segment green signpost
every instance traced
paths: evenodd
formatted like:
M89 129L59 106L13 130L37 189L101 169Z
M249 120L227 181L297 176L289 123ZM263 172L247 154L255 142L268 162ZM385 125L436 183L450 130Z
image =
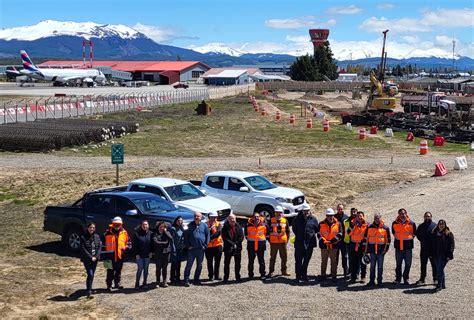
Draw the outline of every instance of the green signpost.
M111 147L111 162L116 165L116 184L118 187L119 183L119 164L123 164L124 162L124 145L122 144L112 144Z

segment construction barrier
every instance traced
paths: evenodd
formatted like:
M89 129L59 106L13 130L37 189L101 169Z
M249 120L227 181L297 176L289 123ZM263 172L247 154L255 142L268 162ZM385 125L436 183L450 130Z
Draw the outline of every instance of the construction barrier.
M254 110L257 112L259 112L259 107L258 103L256 103L252 106L254 106Z
M345 129L349 131L352 131L352 125L349 121L347 124L346 122L346 126Z
M376 126L372 126L370 132L370 134L377 134L378 132L378 127Z
M313 128L313 123L311 118L308 118L306 121L306 128L310 129Z
M366 130L365 128L361 128L359 131L359 140L365 140L367 136L366 134Z
M454 170L462 170L467 169L468 165L467 166L467 161L465 156L460 156L462 157L456 157L455 159Z
M387 128L385 131L385 137L392 137L394 136L393 131L391 128Z
M329 132L330 130L330 126L329 121L328 119L324 119L323 122L323 131L325 132Z
M407 134L406 141L409 141L410 142L414 140L414 134L412 132L408 132Z
M433 145L434 146L444 146L445 138L441 136L437 136L434 138Z
M294 114L291 114L289 118L289 123L291 124L295 124L296 120L296 118Z
M261 110L261 116L266 116L267 114L267 112L265 108L263 107Z
M443 162L437 162L435 166L435 176L442 176L446 175L448 171L447 170Z
M427 155L428 153L428 144L427 140L421 140L420 143L420 155Z
M280 119L281 121L281 111L279 110L276 111L275 120L279 121Z

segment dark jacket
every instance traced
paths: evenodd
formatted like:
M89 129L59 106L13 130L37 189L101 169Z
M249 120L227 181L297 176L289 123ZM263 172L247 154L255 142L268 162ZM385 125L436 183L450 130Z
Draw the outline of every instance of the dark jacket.
M319 230L319 224L316 218L312 215L306 217L303 212L300 212L294 220L292 226L292 230L295 236L295 248L303 248L305 249L317 247L316 236Z
M193 220L188 226L188 228L185 233L184 243L187 248L191 250L197 250L195 249L205 250L207 247L210 240L210 235L209 230L207 224L202 222L197 226Z
M432 248L432 243L431 245L432 237L432 233L433 229L437 226L436 223L435 223L431 221L430 223L423 222L422 224L418 225L418 226L415 232L415 235L420 242L421 247L421 251L427 252L430 253Z
M337 213L336 214L334 217L340 222L342 230L342 239L344 239L345 234L344 221L350 218L349 216L344 213L341 214Z
M102 243L99 235L95 233L91 235L88 232L80 237L81 251L81 261L86 262L92 262L92 258L95 257L97 262L100 259Z
M244 239L244 232L242 227L236 222L235 227L235 231L233 237L231 236L230 231L230 226L228 222L226 221L223 226L222 231L222 235L224 246L223 250L226 252L239 253L242 249L242 243Z
M175 251L173 243L173 238L169 231L163 231L165 232L160 233L157 231L153 233L152 238L152 242L153 250L155 257L160 257L167 254L174 253Z
M403 250L412 250L414 246L414 239L405 239L403 245ZM409 219L403 224L410 224L412 225L413 233L413 238L416 233L417 228L415 223ZM401 224L400 220L397 218L392 224L392 233L395 239L395 225L400 224ZM394 245L395 249L400 250L400 240L396 239L394 241Z
M173 242L175 247L176 252L178 252L183 250L185 246L184 243L184 235L185 231L183 227L179 227L175 225L170 228L170 232L173 238Z
M440 233L437 226L432 232L432 254L435 259L440 258L447 260L448 259L450 260L454 258L453 253L455 248L455 244L454 237L453 233L449 231L449 228L447 228L447 232Z
M318 232L319 244L320 249L328 249L329 247L324 242L324 240L321 234L321 229L324 224L331 228L333 224L337 223L338 222L339 224L339 228L338 232L336 236L330 240L331 246L332 244L332 249L337 249L339 248L342 241L342 232L343 234L342 228L343 230L342 223L337 220L336 219L337 222L329 223L328 219L325 219L319 223L319 228Z
M148 258L150 253L152 252L152 235L153 233L149 230L145 232L140 226L139 228L134 234L132 238L132 247L134 254L135 255L139 255L141 259L142 258Z
M364 238L364 244L365 242L367 247L366 249L364 245L364 251L365 249L367 253L374 253L376 252L375 248L375 244L369 244L368 241L368 233L370 229L376 229L380 228L380 225L386 232L387 237L387 241L386 244L378 244L377 251L377 253L383 253L384 251L389 249L391 241L391 237L390 230L383 222L382 223L376 225L375 223L370 224L366 230Z

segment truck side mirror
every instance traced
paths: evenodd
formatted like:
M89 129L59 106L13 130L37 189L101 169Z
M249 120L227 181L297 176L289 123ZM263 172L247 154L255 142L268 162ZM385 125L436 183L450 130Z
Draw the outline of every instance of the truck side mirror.
M204 189L200 189L201 192L205 195L207 195L207 191Z
M138 211L135 209L130 209L132 210L127 210L125 214L128 216L134 216L138 215Z
M249 192L250 191L248 187L244 186L245 187L240 187L239 191L242 192Z

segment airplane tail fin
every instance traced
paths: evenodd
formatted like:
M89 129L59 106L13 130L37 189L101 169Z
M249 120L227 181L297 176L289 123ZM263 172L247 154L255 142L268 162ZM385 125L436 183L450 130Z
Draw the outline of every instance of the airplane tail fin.
M26 52L27 51L21 50L20 52L22 60L23 66L23 68L29 71L36 72L40 71L39 70L34 64Z

